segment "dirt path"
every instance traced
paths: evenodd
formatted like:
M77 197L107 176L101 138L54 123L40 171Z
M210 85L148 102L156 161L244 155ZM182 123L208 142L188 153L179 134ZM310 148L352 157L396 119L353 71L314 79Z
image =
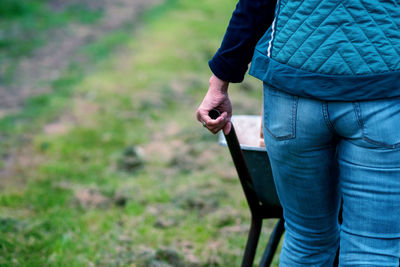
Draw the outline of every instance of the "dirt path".
M89 68L89 63L79 55L78 50L84 45L94 42L103 36L128 24L134 28L138 20L139 16L144 10L162 2L163 0L74 0L67 1L60 0L52 0L51 5L55 12L67 8L66 1L70 6L74 1L79 3L86 2L88 7L96 9L101 8L105 13L99 22L90 25L84 24L71 24L64 28L52 30L50 34L49 42L35 51L32 55L19 61L14 81L10 85L0 84L0 119L5 116L19 111L27 98L44 93L51 92L52 88L48 84L53 80L57 79L68 66L71 61L77 62L81 62ZM29 172L40 160L31 149L29 146L22 146L13 149L7 153L7 157L2 159L4 161L0 167L0 191L11 185L23 185L28 178ZM49 128L46 125L45 132Z
M55 12L59 11L76 2L81 4L85 1L89 8L104 10L104 15L100 21L92 25L82 24L71 24L61 29L52 30L49 34L49 42L44 46L38 49L30 56L21 60L18 65L14 81L10 85L0 84L0 119L10 113L18 111L19 108L28 97L51 91L51 87L43 86L43 81L51 81L58 78L64 69L68 66L72 59L78 60L77 50L84 45L95 41L100 37L117 29L129 23L135 23L142 11L151 6L161 2L162 0L86 0L72 0L68 1L60 0L53 0L50 4Z

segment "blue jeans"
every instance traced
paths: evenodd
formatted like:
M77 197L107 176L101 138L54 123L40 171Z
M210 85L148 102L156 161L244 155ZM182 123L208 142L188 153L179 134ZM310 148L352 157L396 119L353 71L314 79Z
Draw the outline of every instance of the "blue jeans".
M332 266L337 249L340 243L339 266L399 266L400 248L400 97L382 100L345 102L333 101L328 102L294 96L264 85L264 138L271 164L278 195L284 210L285 226L286 231L280 258L280 266L290 267L303 266ZM338 224L338 216L341 198L343 202L343 224Z

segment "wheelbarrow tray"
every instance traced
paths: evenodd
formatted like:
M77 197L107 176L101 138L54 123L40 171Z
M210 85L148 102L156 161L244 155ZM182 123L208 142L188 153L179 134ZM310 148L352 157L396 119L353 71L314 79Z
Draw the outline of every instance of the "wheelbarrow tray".
M260 134L261 120L260 116L237 115L232 117L232 128L229 134L225 135L221 133L219 139L219 144L228 146L233 161L245 196L251 212L251 226L248 234L248 238L241 266L244 267L252 267L261 231L263 219L272 218L280 218L272 232L259 266L264 267L270 266L275 252L284 230L284 222L281 207L276 192L268 156L265 147L261 147L259 138ZM241 140L241 144L237 137L235 127Z
M260 141L259 139L261 127L261 116L247 115L237 115L232 117L232 122L235 127L236 134L252 181L254 190L258 198L262 205L266 205L280 209L281 206L277 194L274 183L270 164L267 152L265 147L259 145ZM220 133L219 138L219 144L227 147L227 142L223 133Z

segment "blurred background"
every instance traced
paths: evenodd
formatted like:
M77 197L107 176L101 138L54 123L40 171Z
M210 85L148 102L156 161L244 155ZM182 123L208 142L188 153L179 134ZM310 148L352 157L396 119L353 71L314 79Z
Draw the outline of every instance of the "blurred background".
M236 1L229 0L0 0L0 266L135 266L139 267L200 266L240 266L250 223L250 214L227 148L218 146L217 137L208 132L195 119L195 111L207 89L210 73L207 62L218 48ZM248 76L243 83L232 85L230 91L235 114L261 114L261 83ZM267 221L264 226L256 261L258 262L274 221Z

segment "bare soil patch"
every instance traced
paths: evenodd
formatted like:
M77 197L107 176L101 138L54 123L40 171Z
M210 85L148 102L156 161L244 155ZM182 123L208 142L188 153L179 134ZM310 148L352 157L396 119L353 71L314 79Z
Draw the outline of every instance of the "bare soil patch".
M99 22L91 25L74 23L62 28L53 30L49 34L50 38L48 43L35 51L31 56L21 59L18 63L15 80L9 84L3 84L0 79L0 119L10 114L18 112L28 98L33 96L51 92L50 82L57 79L73 60L89 66L78 52L81 47L97 40L103 36L128 24L135 28L139 21L140 14L146 9L163 1L161 0L73 0L68 1L60 0L52 0L51 5L55 13L66 8L75 2L80 4L84 3L90 8L104 10L104 15ZM23 185L27 175L27 170L33 169L40 160L34 151L25 147L12 149L4 160L3 166L0 166L0 192L10 186ZM47 124L44 128L45 133L52 134L64 134L80 121L81 117L96 112L98 107L90 102L78 98L72 103L78 111L86 111L79 114L65 112L57 120ZM26 133L27 144L31 133Z
M84 45L95 41L100 37L117 29L129 23L137 23L139 16L145 9L162 1L162 0L88 0L81 1L75 0L66 1L60 0L52 0L51 5L55 12L66 8L75 2L80 4L84 3L90 8L104 10L104 15L98 23L92 24L80 24L74 23L62 28L52 30L49 34L49 42L45 45L35 51L31 56L21 59L16 69L16 76L13 82L9 84L0 84L0 118L12 112L18 111L18 109L28 97L52 91L46 82L54 80L58 78L64 69L68 66L72 59L80 61L85 61L77 56L77 50Z

